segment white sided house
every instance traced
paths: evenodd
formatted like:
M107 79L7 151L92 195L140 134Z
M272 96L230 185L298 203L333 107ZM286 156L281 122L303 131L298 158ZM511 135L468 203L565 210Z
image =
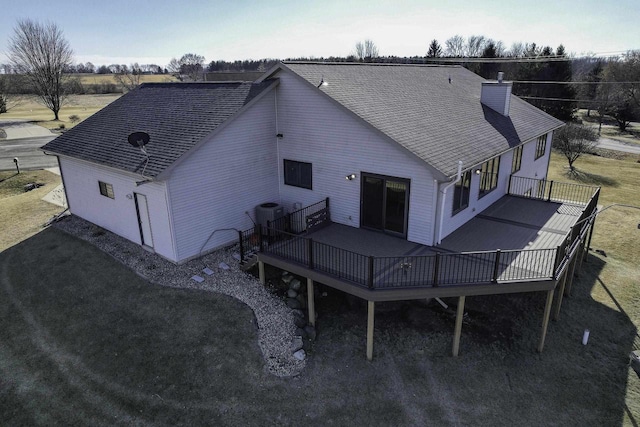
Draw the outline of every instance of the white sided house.
M143 84L43 147L44 151L58 156L71 213L141 245L174 262L182 262L237 240L239 231L253 226L256 206L266 202L277 203L289 211L330 197L332 222L375 230L429 246L435 245L506 194L511 175L543 179L547 174L552 134L563 123L511 94L511 82L487 81L460 66L296 63L281 63L254 82ZM136 131L149 134L149 142L142 148L131 145L127 138Z

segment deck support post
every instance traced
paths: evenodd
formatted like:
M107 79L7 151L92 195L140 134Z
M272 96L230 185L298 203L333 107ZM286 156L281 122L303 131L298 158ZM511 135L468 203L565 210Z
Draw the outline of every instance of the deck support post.
M576 249L576 254L575 252L571 263L568 267L567 269L569 276L569 281L565 289L565 295L567 296L571 296L571 290L574 278L575 270L578 259L578 249Z
M591 223L588 240L587 243L587 252L590 250L592 237L593 235L595 224L595 218L594 218Z
M460 296L458 300L458 304L457 308L455 325L454 336L452 351L452 356L457 358L459 351L459 346L461 334L462 323L464 312L465 296Z
M316 315L315 314L314 291L314 284L313 279L307 278L307 291L308 309L309 323L313 326L315 326Z
M552 288L551 290L547 291L547 295L543 318L542 329L540 340L537 350L540 354L543 350L545 341L548 327L551 309L553 301L553 297L554 291Z
M582 264L584 260L585 256L586 248L586 242L587 236L585 232L585 235L583 239L582 240L580 254L580 259L579 257L580 262L578 267L578 271L582 271Z
M558 297L555 308L553 318L554 321L557 321L559 318L561 306L563 298L563 294L564 294L568 268L567 268L562 275L561 279L559 280L560 286L556 289L558 289L558 294L557 292Z
M259 279L261 283L261 284L266 285L265 270L264 262L260 261L258 263L259 275Z
M374 327L374 323L375 301L368 301L368 310L367 333L367 346L366 350L367 356L367 360L371 361L373 357L373 345Z

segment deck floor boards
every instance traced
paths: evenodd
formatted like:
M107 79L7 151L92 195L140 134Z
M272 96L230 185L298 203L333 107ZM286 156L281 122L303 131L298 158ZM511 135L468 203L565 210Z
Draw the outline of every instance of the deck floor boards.
M281 258L285 263L293 261L302 268L308 265L309 238L313 240L313 270L348 280L352 285L363 289L368 288L369 266L371 261L375 288L394 289L422 287L431 287L434 282L435 253L440 253L437 283L442 286L490 283L496 273L499 282L535 280L552 276L556 253L555 249L564 239L581 214L583 208L575 205L541 201L511 196L505 196L445 238L439 246L432 247L412 242L380 232L333 223L313 231L302 234L300 238L288 238L270 243L269 253ZM549 249L542 252L521 251L524 249ZM496 249L503 251L497 264ZM462 252L481 252L461 256Z

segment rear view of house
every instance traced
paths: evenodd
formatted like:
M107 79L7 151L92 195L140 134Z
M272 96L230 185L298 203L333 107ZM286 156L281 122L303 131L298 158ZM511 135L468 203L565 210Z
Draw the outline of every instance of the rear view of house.
M71 212L178 263L237 240L237 231L251 227L256 206L267 202L276 203L288 211L330 197L333 221L348 226L372 229L424 245L435 245L504 195L512 175L543 179L547 171L552 133L562 123L511 94L511 83L502 81L489 82L461 67L360 64L281 63L254 82L144 84L42 148L58 156ZM130 135L137 132L147 133L150 142L141 148L127 142Z
M309 322L314 324L313 284L315 280L368 301L367 358L372 359L375 302L452 296L459 298L452 354L458 352L466 296L539 291L547 292L539 350L543 348L554 292L558 288L557 317L566 281L571 287L571 278L592 231L599 189L547 181L552 135L563 123L514 96L501 73L496 81L487 81L459 66L299 63L280 63L254 82L145 84L135 89L42 148L58 157L71 212L178 263L239 240L242 261L253 255L264 282L264 263L272 264L307 278ZM316 225L329 225L323 234Z

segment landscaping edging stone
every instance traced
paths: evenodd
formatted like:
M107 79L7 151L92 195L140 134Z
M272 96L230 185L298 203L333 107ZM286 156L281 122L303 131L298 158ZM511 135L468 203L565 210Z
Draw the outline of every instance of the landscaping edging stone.
M254 313L258 326L258 339L265 361L265 369L270 373L280 377L297 376L306 366L305 358L297 351L291 351L299 339L296 335L293 310L268 290L254 277L240 270L238 261L234 257L234 248L221 249L198 259L179 265L170 262L136 244L75 216L68 216L53 225L57 228L92 244L122 263L150 282L167 287L196 289L221 293L233 297L246 304ZM207 267L214 271L212 275L206 275L202 270ZM198 283L190 278L197 275L205 279ZM220 266L225 263L229 268L224 270Z

